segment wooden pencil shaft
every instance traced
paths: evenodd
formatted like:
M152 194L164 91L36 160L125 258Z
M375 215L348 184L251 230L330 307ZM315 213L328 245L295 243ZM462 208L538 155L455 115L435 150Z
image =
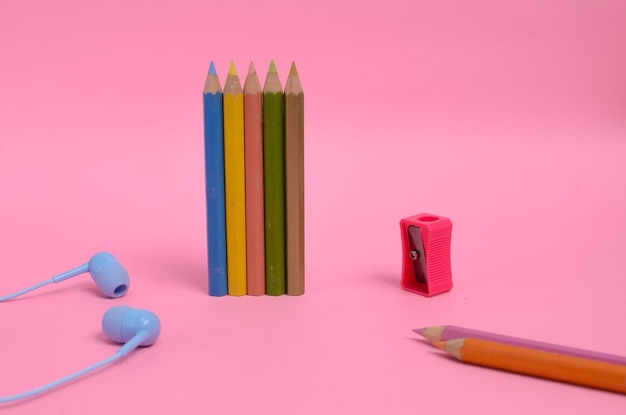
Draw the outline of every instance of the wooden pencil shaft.
M262 95L258 82L258 78L251 80L249 75L244 88L244 126L245 148L246 204L247 286L248 295L265 295L265 242L264 219L263 152L263 140ZM249 82L255 82L254 87L250 86ZM251 89L259 92L247 93Z
M626 393L626 366L537 350L479 339L458 339L445 342L445 350L465 362L548 379L622 393Z
M264 122L264 182L265 216L266 262L266 295L280 295L285 294L286 283L285 278L285 216L284 193L284 153L283 96L282 92L265 92L263 96Z
M286 172L285 176L286 208L286 238L287 276L287 295L300 295L304 293L304 173L304 96L301 92L297 94L285 93L285 148Z
M227 294L226 243L224 185L223 131L223 123L222 114L223 108L222 91L205 93L203 98L204 116L205 171L207 222L207 237L209 276L209 294L213 296L222 296ZM207 79L207 85L210 81L219 83L218 79Z
M242 89L233 64L225 84L223 98L224 112L224 152L226 215L227 248L228 294L236 296L245 295L247 291L246 286L246 223L245 196L245 169L244 146L244 110Z
M435 326L415 330L420 334L433 341L448 340L462 338L473 338L487 340L540 350L585 358L619 364L626 365L626 357L565 346L509 336L451 325L444 326Z

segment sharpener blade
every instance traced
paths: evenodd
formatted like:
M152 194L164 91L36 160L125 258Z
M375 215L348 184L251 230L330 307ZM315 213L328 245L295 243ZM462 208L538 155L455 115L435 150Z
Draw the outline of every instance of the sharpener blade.
M409 256L413 263L414 273L417 282L427 284L426 275L426 268L425 255L421 230L417 227L412 225L408 227L408 232L410 249Z

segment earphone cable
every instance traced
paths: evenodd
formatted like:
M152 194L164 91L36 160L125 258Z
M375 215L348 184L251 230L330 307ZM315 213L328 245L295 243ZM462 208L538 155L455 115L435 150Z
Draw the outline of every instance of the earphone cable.
M112 356L83 369L47 384L31 390L24 392L4 397L0 397L0 403L6 403L31 398L55 388L63 384L67 383L109 364L123 357L124 355L120 350Z

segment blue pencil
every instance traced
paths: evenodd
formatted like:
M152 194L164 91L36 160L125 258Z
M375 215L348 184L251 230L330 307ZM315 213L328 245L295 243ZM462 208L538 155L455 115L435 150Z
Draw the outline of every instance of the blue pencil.
M225 296L228 292L226 243L225 208L225 196L223 114L223 95L219 79L213 62L211 62L209 71L206 80L203 93L204 122L205 164L208 252L209 284L209 296Z

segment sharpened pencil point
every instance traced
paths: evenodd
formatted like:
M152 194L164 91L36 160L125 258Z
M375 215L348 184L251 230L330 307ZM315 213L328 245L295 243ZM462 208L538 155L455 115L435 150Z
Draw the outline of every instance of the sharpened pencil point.
M256 71L255 66L251 60L249 68L248 73L245 80L243 91L244 94L254 95L255 94L261 94L262 90Z
M204 94L210 94L214 95L222 92L222 90L215 67L214 62L211 62L208 74L207 75L203 91Z
M210 74L217 76L217 72L213 61L211 61L209 71Z
M236 76L237 76L237 73L234 62L232 61L231 61L229 69L229 75Z
M270 64L269 73L277 73L277 71L274 60L271 60Z
M442 350L445 350L446 348L446 342L444 341L436 341L432 343L432 345Z
M424 332L425 328L415 328L417 329L412 329L412 331L417 332L415 333L422 334Z
M249 66L248 75L249 76L257 72L256 71L253 61L251 61Z
M433 341L432 345L448 353L452 356L462 361L462 350L465 343L465 338L461 339L454 339L446 341Z
M264 94L268 93L277 94L283 94L283 89L281 85L280 79L278 74L273 59L270 64L270 68L266 77L263 90Z
M295 61L292 61L292 64L290 70L289 76L298 76L298 73L296 68Z
M439 341L443 340L443 333L445 329L445 326L433 326L431 327L427 327L413 330L427 339L433 341Z

